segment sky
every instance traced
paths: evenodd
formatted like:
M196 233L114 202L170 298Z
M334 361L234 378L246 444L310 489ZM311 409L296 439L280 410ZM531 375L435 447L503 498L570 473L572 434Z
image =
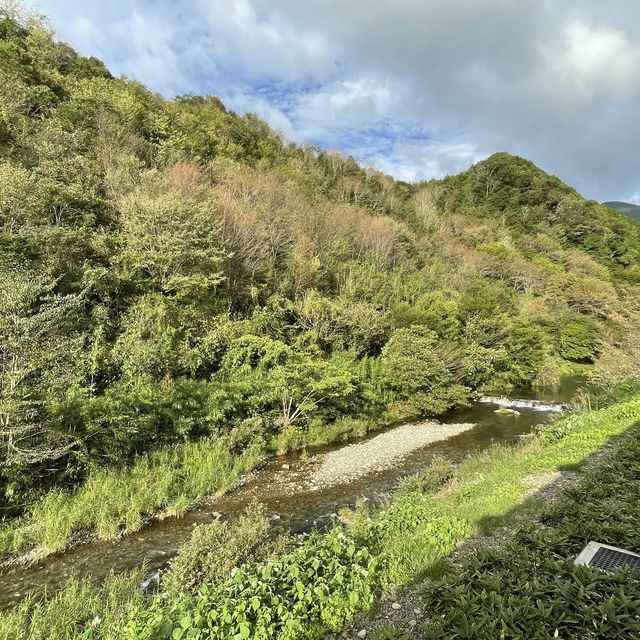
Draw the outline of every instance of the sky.
M592 199L640 202L640 40L637 36L640 14L640 0L314 0L27 0L27 4L48 15L59 36L81 53L101 58L114 74L132 77L167 97L188 93L217 95L235 112L253 111L291 140L341 151L400 179L413 181L453 174L499 150L527 157Z

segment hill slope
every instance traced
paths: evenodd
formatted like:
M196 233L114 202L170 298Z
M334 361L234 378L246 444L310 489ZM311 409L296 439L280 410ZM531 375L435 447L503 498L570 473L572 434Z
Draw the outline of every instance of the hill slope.
M607 206L613 209L628 216L637 221L640 221L640 205L635 205L630 203L615 201L602 203Z
M4 460L0 471L5 513L17 513L31 495L54 484L80 482L94 466L122 465L148 450L218 434L232 433L234 452L276 440L278 448L300 446L326 429L327 439L350 431L355 422L442 413L484 387L551 383L569 366L595 363L603 370L622 372L633 366L637 350L640 227L611 209L583 199L574 190L522 159L499 153L458 176L418 185L405 184L334 153L289 144L253 115L236 116L211 96L165 100L134 81L113 77L99 60L84 58L54 39L46 27L2 10L0 21L0 431Z

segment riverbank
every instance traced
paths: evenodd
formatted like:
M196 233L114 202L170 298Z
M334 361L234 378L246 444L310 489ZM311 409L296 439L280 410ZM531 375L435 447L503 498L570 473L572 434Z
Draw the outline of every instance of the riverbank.
M53 491L35 504L26 515L0 528L0 569L38 561L50 555L94 542L116 540L141 530L155 521L182 516L199 505L215 499L242 483L247 476L271 456L294 449L319 446L363 436L390 426L384 418L377 422L354 419L342 419L321 432L317 429L302 434L280 433L268 445L262 439L252 439L241 448L236 434L176 445L139 457L130 468L97 470L74 492ZM398 444L405 443L395 454L386 446L380 448L375 468L387 467L402 454L431 442L447 438L456 433L455 426L432 422L424 422L426 429L416 429L408 425L399 428L415 433L413 438L398 437ZM316 456L317 466L321 465L325 455Z
M288 428L271 437L269 441L246 430L235 429L223 436L169 446L137 458L131 466L115 469L94 469L85 482L72 491L55 490L34 503L24 516L0 526L0 570L35 562L53 554L98 541L118 540L162 519L181 517L195 508L241 484L246 475L272 455L294 450L304 450L364 436L401 423L410 417L394 413L376 419L342 418L329 425L314 425L306 430ZM343 454L332 454L318 473L318 481L306 481L297 487L295 472L283 484L283 490L318 490L328 485L351 481L364 473L387 468L394 460L385 460L397 447L400 454L440 439L440 434L456 428L451 423L460 412L463 418L455 422L476 422L473 412L461 409L448 416L445 425L433 422L435 431L407 429L406 438L398 436L381 441L381 459L371 458L371 451L346 450ZM349 469L340 470L347 456L352 456Z
M252 639L269 619L264 638L298 637L294 630L315 628L340 632L358 611L369 610L384 593L394 593L423 576L439 561L453 552L460 542L507 523L518 514L542 508L532 495L532 478L550 477L569 467L578 469L596 452L640 422L640 398L635 397L605 409L581 412L562 418L514 447L499 446L466 460L454 471L442 464L409 483L388 506L377 510L362 509L342 515L347 524L326 536L313 536L298 548L270 565L248 565L228 580L198 595L185 595L176 600L162 596L136 606L121 602L130 620L128 628L129 638L163 637L179 627L225 639L239 632ZM29 628L24 608L3 617L14 629ZM94 638L112 638L112 630L98 623L92 631ZM232 622L222 624L213 613L224 608L230 613ZM73 628L81 632L87 623L87 617L75 621ZM99 608L84 614L101 617ZM66 596L64 592L56 597L59 606ZM291 627L291 635L283 634L285 628ZM118 612L120 623L125 614ZM52 628L57 624L50 616ZM274 596L279 604L274 609Z
M591 458L586 473L567 472L572 477L564 483L563 491L550 496L548 491L537 492L535 499L539 506L524 518L512 518L512 526L505 532L475 539L418 583L394 605L395 600L382 601L373 616L362 619L340 638L351 638L365 628L368 637L381 640L408 640L415 639L446 640L453 637L492 640L499 638L525 637L534 640L553 638L627 639L640 637L640 571L631 569L607 573L595 568L574 565L575 559L588 542L594 540L635 552L640 551L640 436L640 428L636 426L612 445Z

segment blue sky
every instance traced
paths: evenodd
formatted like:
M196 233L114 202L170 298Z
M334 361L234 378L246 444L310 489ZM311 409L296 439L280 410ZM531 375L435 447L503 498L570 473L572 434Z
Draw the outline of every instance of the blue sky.
M26 0L48 17L60 36L83 54L99 56L113 72L135 78L168 97L183 93L215 94L236 111L254 111L291 140L343 151L400 179L419 180L459 171L495 151L504 150L527 157L595 199L640 200L640 44L634 31L640 22L640 2L625 0L430 0L192 0L186 2L163 0Z

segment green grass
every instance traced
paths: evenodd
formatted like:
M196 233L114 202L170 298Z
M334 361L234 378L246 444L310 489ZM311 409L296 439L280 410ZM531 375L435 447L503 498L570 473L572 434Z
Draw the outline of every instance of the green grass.
M0 554L7 556L31 549L35 558L40 558L64 548L78 532L84 531L101 539L113 539L122 534L140 529L149 515L164 517L181 515L207 493L226 490L233 486L239 476L254 467L263 454L263 448L256 444L248 447L240 454L235 455L229 437L220 437L165 448L139 458L129 468L96 470L76 492L53 491L35 504L25 517L0 529Z
M526 638L530 639L565 638L620 640L640 637L640 570L627 570L606 574L595 569L573 566L573 560L589 540L596 540L636 551L640 549L640 430L634 428L613 458L590 473L580 485L567 491L561 500L541 511L539 524L520 530L514 540L498 550L472 552L439 579L425 581L421 586L425 618L432 621L424 625L423 637L435 640L472 638L476 640L492 640L496 638Z
M284 452L362 436L389 423L390 415L378 420L368 419L342 418L331 424L315 423L305 430L294 428L285 430L273 437L267 445L259 438L254 439L238 454L235 434L169 446L141 456L130 467L95 470L74 492L54 490L32 505L24 517L10 522L0 529L0 560L28 551L32 559L40 559L61 550L81 531L104 541L139 530L150 517L181 516L205 495L229 489L242 474L250 470L269 452Z
M87 579L79 580L71 578L63 590L50 599L33 596L26 598L12 611L0 613L0 640L75 640L79 638L86 640L114 640L121 637L131 609L143 603L144 597L136 588L141 574L133 572L122 576L111 575L102 586L96 586Z
M271 447L280 455L289 451L318 446L364 436L371 431L381 428L395 420L377 420L347 417L343 417L329 424L322 422L313 422L305 429L293 426L285 429L272 439Z

